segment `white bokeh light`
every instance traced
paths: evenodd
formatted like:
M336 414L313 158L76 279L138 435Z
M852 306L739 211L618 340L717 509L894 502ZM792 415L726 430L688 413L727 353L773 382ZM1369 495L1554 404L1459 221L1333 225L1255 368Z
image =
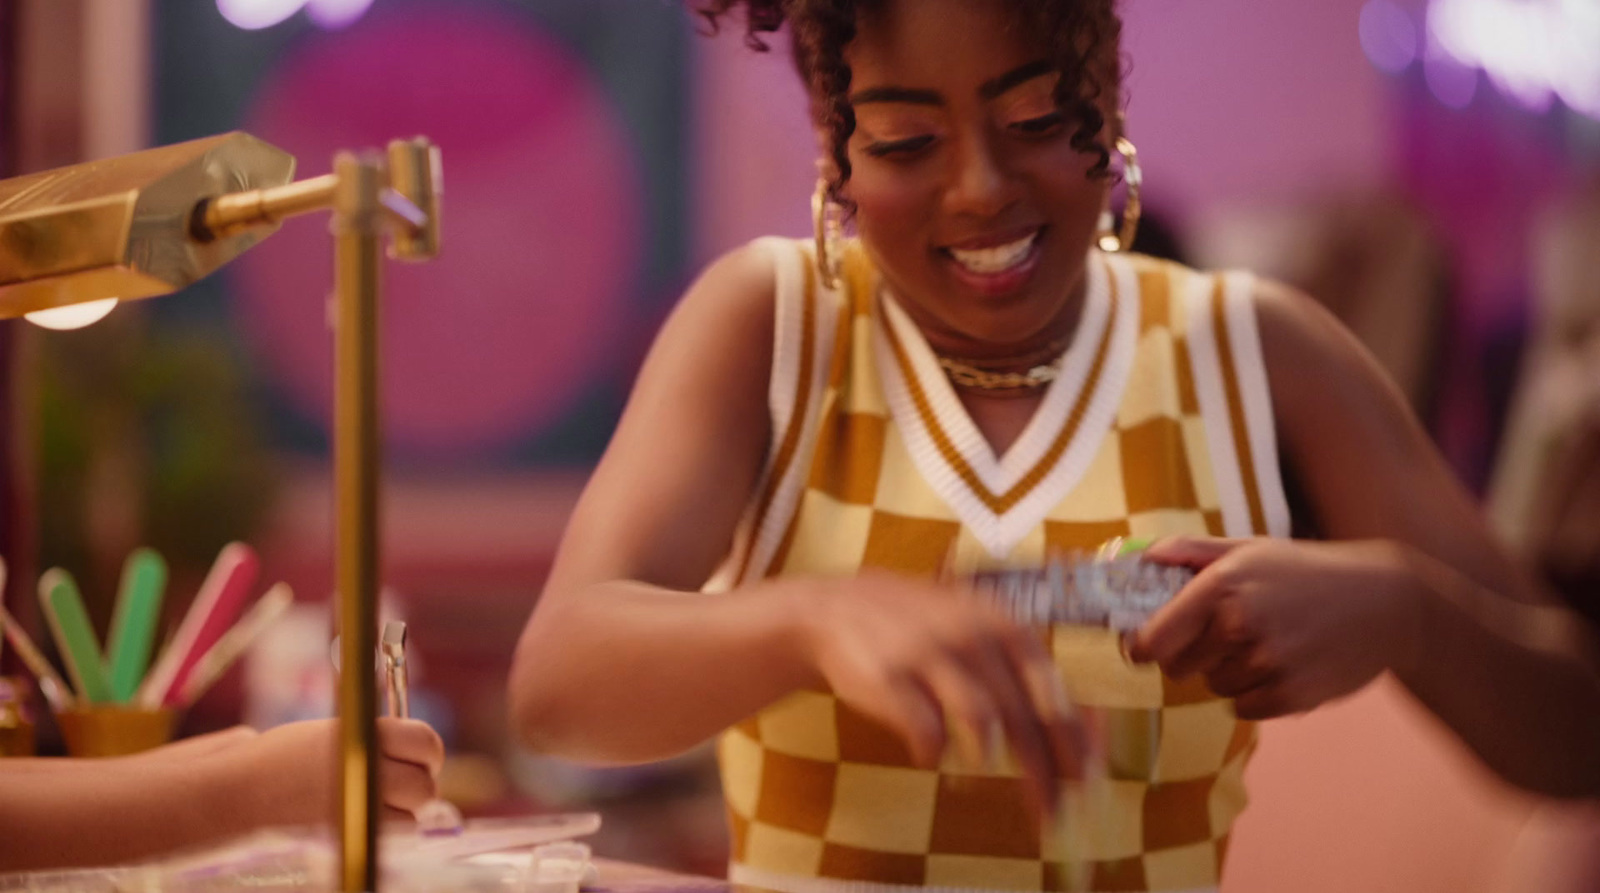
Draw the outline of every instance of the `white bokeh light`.
M360 19L372 5L373 0L216 0L218 10L225 19L237 27L248 30L259 30L276 25L289 19L302 9L306 9L311 20L320 27L327 29L343 28Z
M1430 0L1427 17L1428 69L1426 73L1430 88L1450 105L1461 101L1463 82L1443 59L1447 58L1456 65L1483 72L1499 91L1535 112L1548 109L1556 97L1580 114L1600 120L1600 3L1595 0Z
M247 30L259 30L281 23L295 14L306 4L307 0L216 0L218 11L229 22L237 27Z

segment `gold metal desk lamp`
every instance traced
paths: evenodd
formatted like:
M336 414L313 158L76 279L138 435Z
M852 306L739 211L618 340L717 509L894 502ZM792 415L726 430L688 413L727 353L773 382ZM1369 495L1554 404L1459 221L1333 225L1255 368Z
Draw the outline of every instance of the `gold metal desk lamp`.
M439 149L423 138L389 143L386 154L339 152L329 175L293 182L294 157L249 135L237 132L0 181L0 319L112 299L130 300L174 292L210 273L272 233L287 216L331 208L335 247L334 295L335 361L334 448L336 504L336 575L342 648L338 699L339 737L341 891L376 891L378 818L375 673L356 670L372 666L376 645L376 608L379 583L379 496L378 347L380 246L387 234L392 257L419 262L434 257L439 249Z

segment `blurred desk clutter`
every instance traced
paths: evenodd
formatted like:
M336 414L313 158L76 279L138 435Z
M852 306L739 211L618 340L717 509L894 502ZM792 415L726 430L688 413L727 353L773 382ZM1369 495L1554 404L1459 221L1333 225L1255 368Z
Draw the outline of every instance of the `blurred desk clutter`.
M55 567L41 575L38 587L40 606L72 684L68 687L17 620L0 607L0 626L38 685L64 737L69 754L76 756L110 756L137 752L164 744L171 738L176 717L202 697L290 607L293 592L281 582L251 604L250 599L260 564L249 545L233 543L223 549L173 636L151 663L166 581L166 566L159 554L149 549L135 550L127 559L106 648L103 652L74 578L67 571ZM25 708L19 692L11 692L19 712Z

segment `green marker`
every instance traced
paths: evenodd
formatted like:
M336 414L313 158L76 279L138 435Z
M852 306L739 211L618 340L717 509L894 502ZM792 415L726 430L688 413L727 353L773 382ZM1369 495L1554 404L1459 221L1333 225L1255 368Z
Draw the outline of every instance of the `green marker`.
M119 703L129 703L136 693L148 667L167 578L167 567L158 552L141 547L130 554L125 564L108 639L107 665L112 699Z
M91 704L111 701L111 691L106 676L100 647L84 607L80 593L71 575L58 568L52 568L41 577L39 585L40 602L64 661L82 700Z

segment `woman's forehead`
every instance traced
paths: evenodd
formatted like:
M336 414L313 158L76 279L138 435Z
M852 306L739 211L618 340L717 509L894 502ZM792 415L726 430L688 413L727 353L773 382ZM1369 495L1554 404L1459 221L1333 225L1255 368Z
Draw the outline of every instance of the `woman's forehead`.
M846 49L846 57L854 72L854 86L868 86L869 81L883 80L905 86L933 86L933 82L954 83L970 81L973 89L1027 63L1054 55L1044 41L1022 27L1022 11L1016 0L884 0L861 10L856 37Z

